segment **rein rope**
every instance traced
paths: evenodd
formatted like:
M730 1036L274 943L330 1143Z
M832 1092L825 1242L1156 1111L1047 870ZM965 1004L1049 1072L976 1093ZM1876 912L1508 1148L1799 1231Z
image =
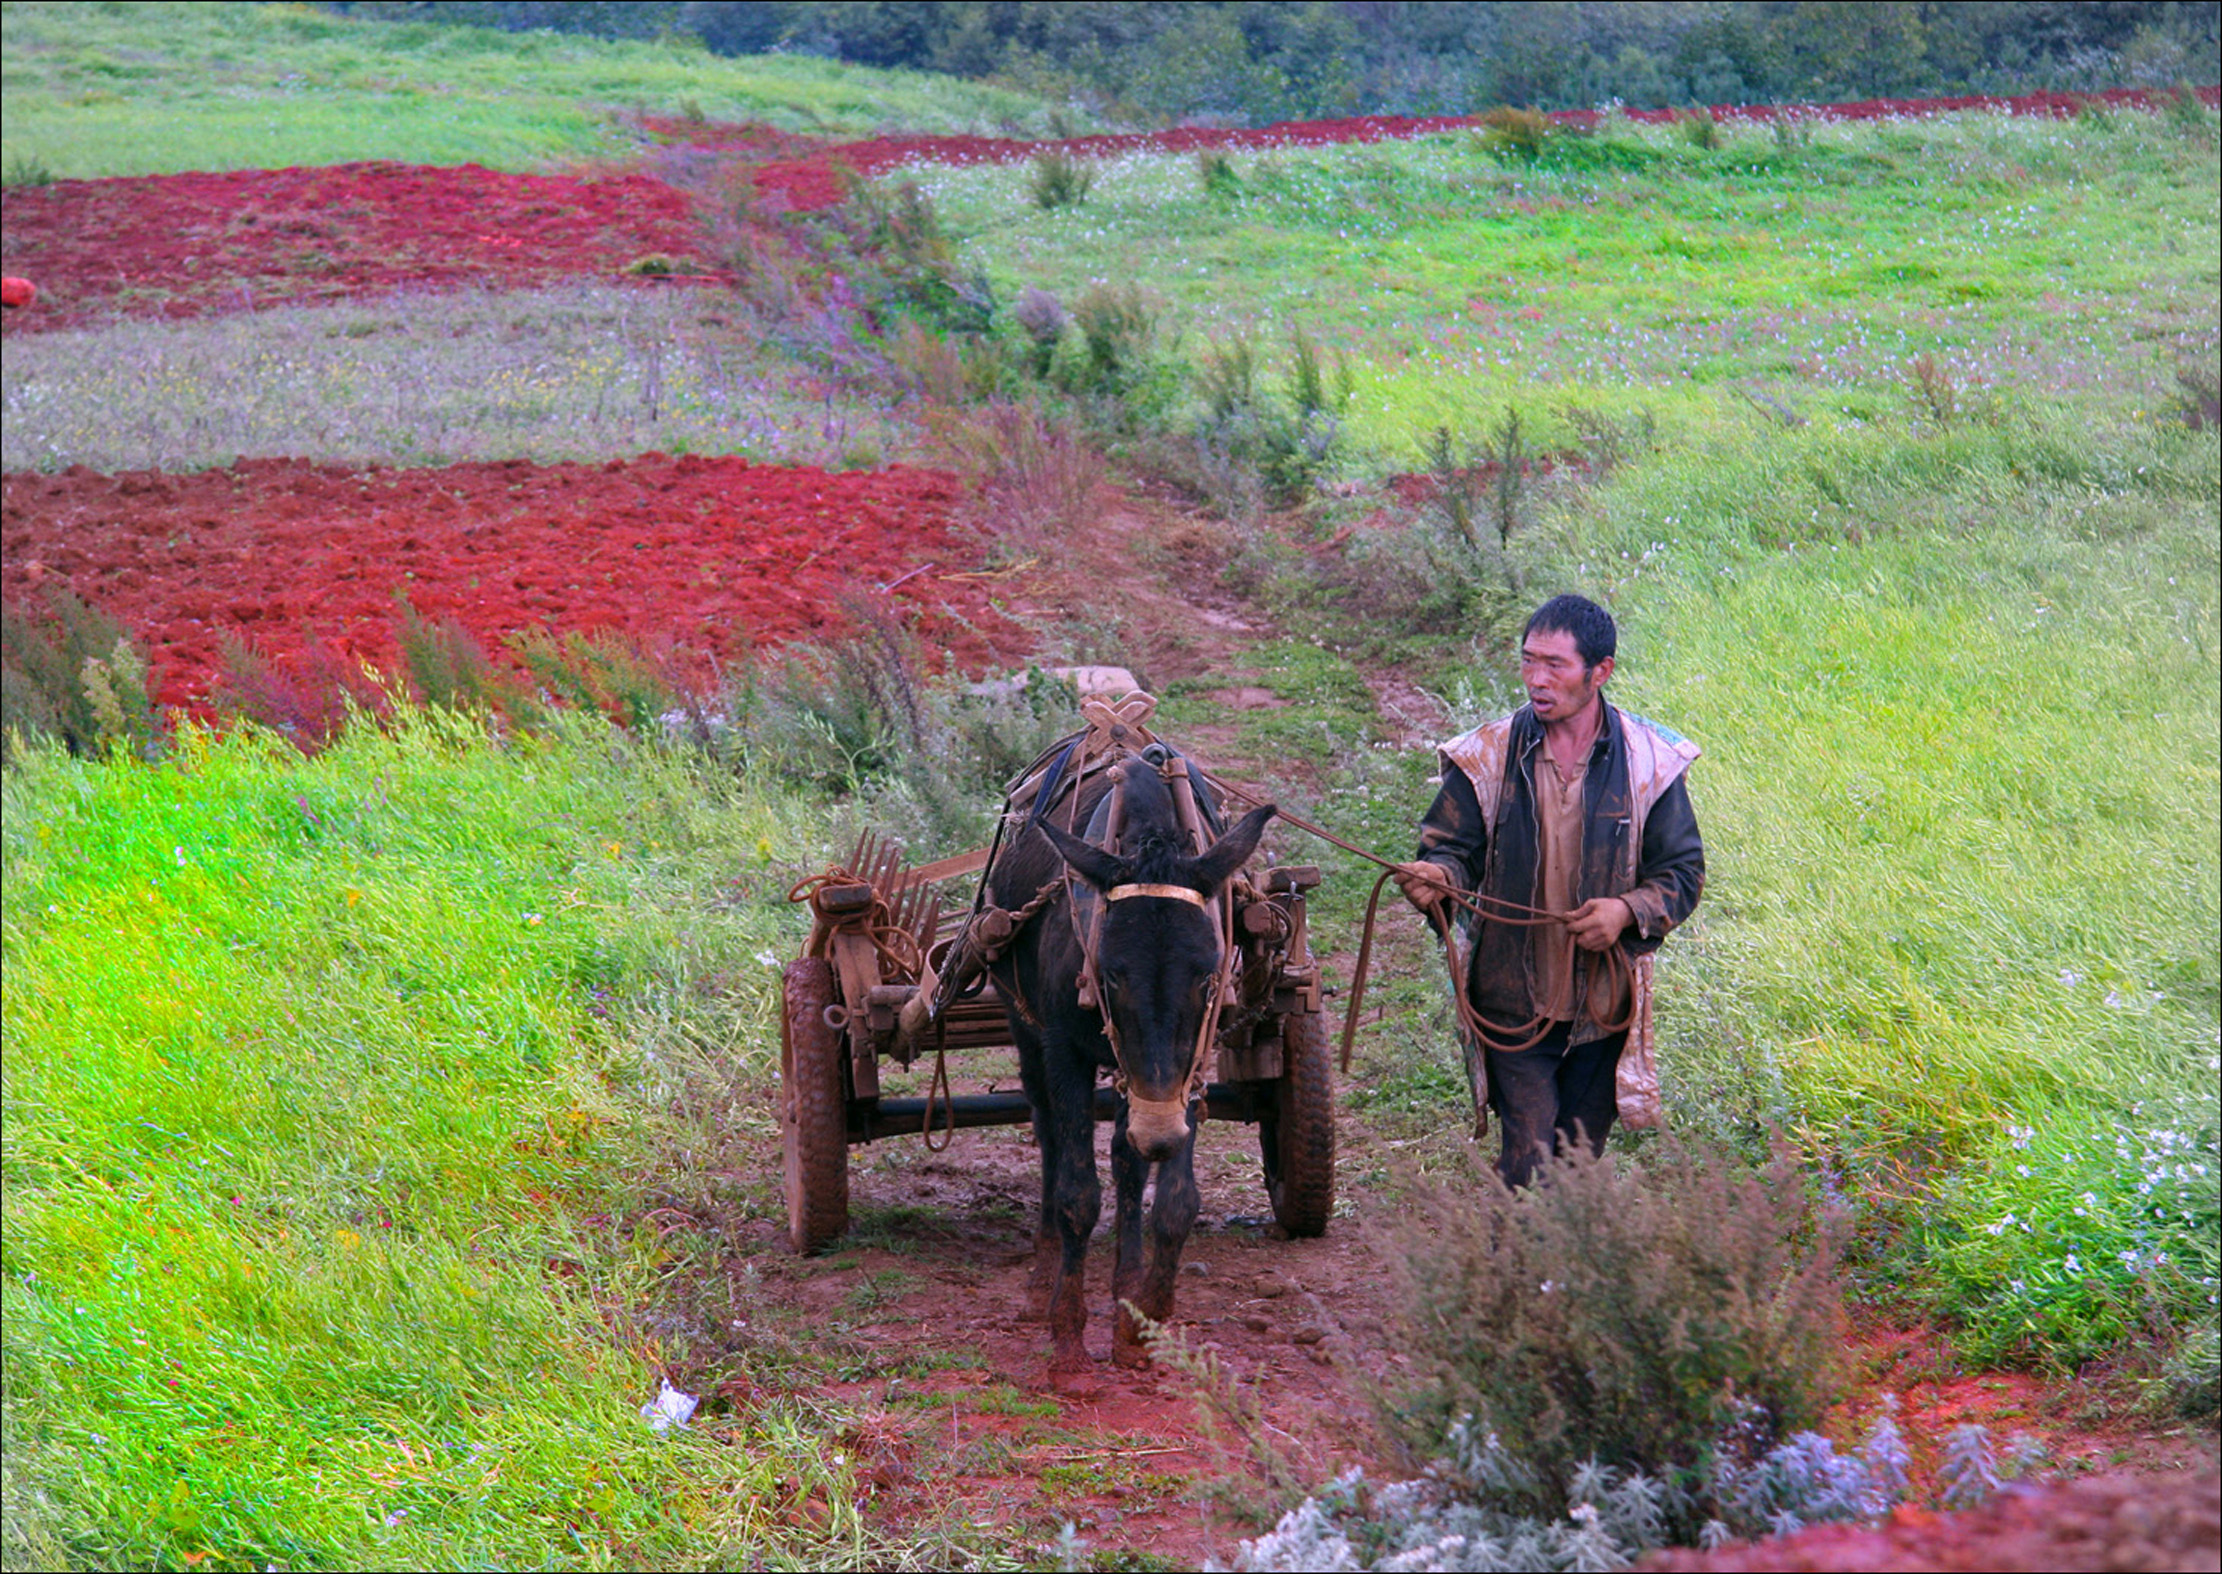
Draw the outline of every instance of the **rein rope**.
M1320 826L1282 809L1278 818L1382 869L1369 897L1340 1050L1340 1070L1347 1075L1366 983L1381 894L1401 866L1351 843ZM1501 1037L1471 1004L1458 958L1454 927L1446 914L1439 925L1459 1028L1486 1047L1502 1053L1516 1053L1533 1047L1550 1034L1554 1019L1540 1013ZM1444 886L1446 903L1465 908L1481 921L1530 928L1569 922L1574 913L1535 907L1480 892L1463 892ZM1622 1021L1600 1025L1607 1034L1625 1031L1635 1020L1632 964L1616 942L1601 953L1617 998L1624 990L1630 1001L1629 1013ZM1256 806L1266 800L1218 776L1206 779L1223 794ZM1563 995L1570 1000L1577 957L1569 949Z

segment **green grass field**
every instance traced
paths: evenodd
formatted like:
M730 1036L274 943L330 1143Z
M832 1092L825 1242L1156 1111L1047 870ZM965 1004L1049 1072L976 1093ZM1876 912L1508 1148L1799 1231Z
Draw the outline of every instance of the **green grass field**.
M1678 434L1710 422L1742 386L1782 399L1808 419L1871 423L1905 410L1910 362L1926 352L1969 390L2033 395L2085 410L2151 409L2176 349L2211 348L2218 249L2213 146L2156 115L2126 115L2099 127L1969 114L1925 122L1822 125L1788 148L1761 129L1739 129L1717 150L1690 148L1668 128L1627 124L1531 163L1500 158L1467 133L1396 144L1231 155L1237 188L1208 192L1194 157L1131 155L1106 164L1085 203L1043 211L1028 199L1025 167L920 170L917 177L983 264L1012 291L1032 284L1070 299L1091 280L1137 280L1153 292L1190 346L1247 332L1272 341L1301 324L1347 352L1361 369L1353 425L1360 465L1414 467L1418 439L1439 423L1465 428L1511 404L1529 414L1545 447L1572 439L1559 407L1650 408Z
M99 5L22 2L6 4L0 58L8 106L0 166L41 168L59 178L327 164L370 159L531 171L573 161L623 158L645 146L623 117L640 114L763 122L791 131L860 136L885 128L1047 135L1049 109L1038 99L926 74L873 71L800 56L717 57L693 46L358 20L302 5L225 3Z
M794 946L782 879L755 849L808 847L815 819L779 799L714 787L650 753L614 765L599 730L499 749L476 726L418 714L388 733L364 727L314 762L269 739L189 737L159 770L33 756L6 777L6 1328L11 1560L184 1567L207 1558L331 1566L723 1561L763 1554L763 1516L814 1491L847 1502L810 1429L773 1413L704 1415L709 1427L661 1439L634 1412L657 1393L655 1338L631 1319L665 1259L654 1238L613 1233L646 1193L701 1183L725 1145L768 1141L764 1115L734 1106L736 1084L764 1078L772 971L751 957ZM63 1505L26 1525L27 1501Z
M2097 1356L2155 1375L2156 1404L2214 1367L2221 921L2222 470L2215 435L2180 420L2177 365L2214 367L2222 187L2212 131L2129 113L2101 122L1948 121L1818 128L1801 144L1743 133L1713 153L1625 127L1540 166L1507 164L1463 139L1237 158L1238 194L1207 198L1192 159L1122 159L1078 208L1031 208L1021 170L927 171L921 178L1002 293L1137 278L1157 294L1186 367L1212 338L1313 327L1355 360L1359 393L1336 474L1362 488L1282 527L1299 535L1370 515L1431 426L1477 435L1515 406L1543 447L1577 446L1587 410L1652 429L1599 480L1544 488L1512 543L1522 591L1490 586L1470 627L1406 631L1378 568L1425 532L1400 517L1358 538L1343 582L1267 530L1252 531L1235 571L1283 623L1253 663L1286 706L1244 718L1246 747L1316 751L1314 814L1369 845L1400 852L1427 797L1425 757L1370 749L1362 666L1391 657L1472 720L1510 693L1501 611L1562 586L1599 596L1623 621L1622 701L1696 737L1707 903L1663 954L1661 1022L1670 1108L1680 1128L1754 1147L1783 1132L1856 1217L1862 1292L1941 1317L1972 1354L2068 1369ZM10 1566L903 1565L994 1549L872 1543L830 1445L838 1415L713 1399L691 1432L659 1438L636 1413L697 1320L757 1315L710 1234L626 1228L673 1195L702 1217L771 1217L772 969L797 943L785 885L863 816L922 813L895 796L859 809L584 728L493 742L477 724L409 710L309 761L264 738L191 735L157 765L28 751L7 771L0 843L4 1107L5 1552ZM12 6L6 8L7 156L87 175L138 171L150 146L209 167L383 156L529 165L623 147L586 105L670 107L851 126L988 124L989 103L793 60L775 90L698 54L349 22L296 8ZM760 451L679 415L582 417L640 367L582 350L618 313L607 299L453 304L456 351L346 332L369 307L10 341L7 464L208 463L235 452L583 455L649 443ZM1425 958L1404 955L1375 986L1389 1011L1347 1101L1359 1118L1449 1153L1465 1093ZM537 413L470 399L494 348L545 378ZM1353 932L1363 884L1333 855L1316 925ZM417 385L439 396L362 436L367 408ZM1208 714L1201 684L1166 696L1173 723ZM119 383L116 365L152 356L177 375ZM253 370L277 355L307 368L274 391Z

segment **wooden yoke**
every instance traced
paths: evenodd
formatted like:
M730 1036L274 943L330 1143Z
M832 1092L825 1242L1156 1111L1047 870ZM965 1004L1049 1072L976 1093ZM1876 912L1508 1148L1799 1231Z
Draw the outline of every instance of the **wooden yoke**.
M1154 697L1137 689L1115 704L1095 696L1082 701L1080 709L1088 728L1079 751L1083 773L1090 762L1139 751L1157 740L1146 725L1158 704Z

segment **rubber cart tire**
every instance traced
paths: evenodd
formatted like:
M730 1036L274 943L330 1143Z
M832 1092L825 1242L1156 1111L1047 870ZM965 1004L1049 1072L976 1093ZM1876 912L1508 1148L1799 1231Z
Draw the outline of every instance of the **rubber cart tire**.
M1282 1019L1283 1075L1272 1084L1272 1099L1259 1124L1266 1183L1276 1221L1293 1237L1316 1237L1325 1233L1334 1205L1335 1133L1333 1115L1333 1079L1328 1026L1324 1012L1302 1012Z
M847 1145L847 1055L843 1034L826 1022L826 1010L836 1002L832 968L825 959L805 957L788 964L783 973L781 1119L786 1200L791 1244L798 1253L810 1254L846 1232L849 1223Z

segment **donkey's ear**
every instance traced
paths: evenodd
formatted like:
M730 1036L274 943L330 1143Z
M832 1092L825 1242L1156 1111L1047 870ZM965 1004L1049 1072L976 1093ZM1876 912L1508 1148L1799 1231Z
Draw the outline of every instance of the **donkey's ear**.
M1069 833L1044 819L1036 825L1075 874L1092 887L1105 891L1126 881L1130 872L1126 860Z
M1255 852L1266 824L1278 810L1275 805L1267 804L1254 808L1191 865L1190 881L1207 895L1215 894L1220 886L1245 864Z

